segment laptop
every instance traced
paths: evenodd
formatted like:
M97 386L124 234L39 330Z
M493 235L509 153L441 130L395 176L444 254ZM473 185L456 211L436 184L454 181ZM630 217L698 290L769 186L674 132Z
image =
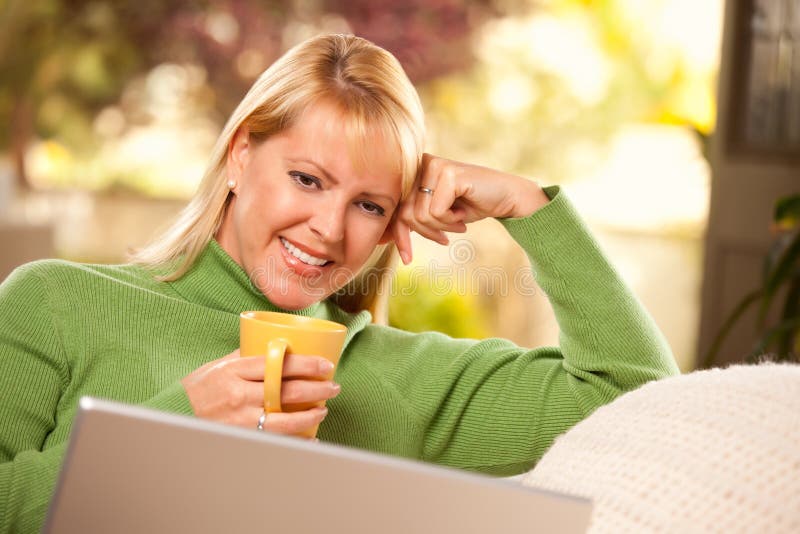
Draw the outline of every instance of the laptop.
M590 520L591 502L585 499L529 488L514 482L335 445L260 432L113 402L86 397L82 398L58 484L50 506L44 533L251 533L381 533L392 534L426 532L447 533L584 533Z

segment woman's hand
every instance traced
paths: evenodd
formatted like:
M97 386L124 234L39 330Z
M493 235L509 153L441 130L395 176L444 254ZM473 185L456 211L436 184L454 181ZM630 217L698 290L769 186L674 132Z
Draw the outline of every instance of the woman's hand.
M423 157L419 175L411 193L398 210L393 229L394 240L403 261L408 265L412 256L410 232L414 231L427 238L445 245L449 242L445 232L466 232L466 224L488 217L526 217L548 202L548 198L536 182L517 176L487 168L437 157L426 153Z
M224 357L206 364L189 374L181 381L196 416L203 418L249 428L256 428L257 422L263 411L265 358L259 357L241 357L238 349ZM287 354L284 360L281 394L282 404L291 404L322 401L335 397L340 391L339 385L324 379L329 376L332 370L330 362L322 357ZM320 423L327 414L327 408L313 408L308 410L289 413L270 413L266 418L263 429L282 434L297 434Z

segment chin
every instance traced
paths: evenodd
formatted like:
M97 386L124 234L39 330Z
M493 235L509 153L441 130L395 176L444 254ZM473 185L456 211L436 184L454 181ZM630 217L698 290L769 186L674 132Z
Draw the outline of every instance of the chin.
M269 301L274 305L282 309L289 311L296 311L304 309L323 300L330 295L320 292L319 296L300 289L296 291L286 292L266 290L262 289L262 292Z
M298 302L294 301L290 302L275 301L270 298L270 302L280 309L288 311L296 311L304 309L319 301L314 301Z

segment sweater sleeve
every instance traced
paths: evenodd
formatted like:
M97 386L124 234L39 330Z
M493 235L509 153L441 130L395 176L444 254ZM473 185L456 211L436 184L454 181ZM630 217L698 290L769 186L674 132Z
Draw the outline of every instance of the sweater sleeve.
M527 219L506 219L501 221L514 239L523 247L530 261L536 281L549 298L559 326L559 344L563 367L576 387L587 385L577 406L586 415L618 394L638 387L648 381L679 373L668 344L653 320L607 259L568 199L557 186L544 189L552 201Z
M45 288L32 264L18 269L0 286L0 510L0 531L34 532L40 528L67 444L59 445L41 453L47 437L56 425L57 404L69 380L69 373L62 344Z
M513 475L529 470L551 445L555 437L622 393L646 383L678 372L670 350L657 326L611 266L563 193L556 188L546 189L552 201L528 218L501 220L512 237L524 248L531 262L533 275L551 302L560 329L559 346L524 349L500 338L477 341L452 339L439 334L410 334L374 326L361 336L372 352L370 358L375 376L382 376L416 424L422 443L420 457L426 461L499 475Z
M16 269L0 286L0 532L37 532L41 529L67 446L66 435L62 428L71 426L71 421L59 420L58 414L65 412L59 403L71 380L69 360L61 321L68 310L60 305L67 301L61 288L51 280L54 270L48 262L35 262ZM175 382L145 401L144 405L166 411L192 414L183 386Z

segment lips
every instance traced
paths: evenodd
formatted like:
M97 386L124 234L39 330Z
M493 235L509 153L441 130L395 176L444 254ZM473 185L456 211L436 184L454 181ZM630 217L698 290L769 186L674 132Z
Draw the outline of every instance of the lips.
M288 267L298 274L306 276L316 274L320 274L324 268L334 263L333 261L323 255L304 246L290 241L284 237L280 237L279 240L281 244L281 253Z

